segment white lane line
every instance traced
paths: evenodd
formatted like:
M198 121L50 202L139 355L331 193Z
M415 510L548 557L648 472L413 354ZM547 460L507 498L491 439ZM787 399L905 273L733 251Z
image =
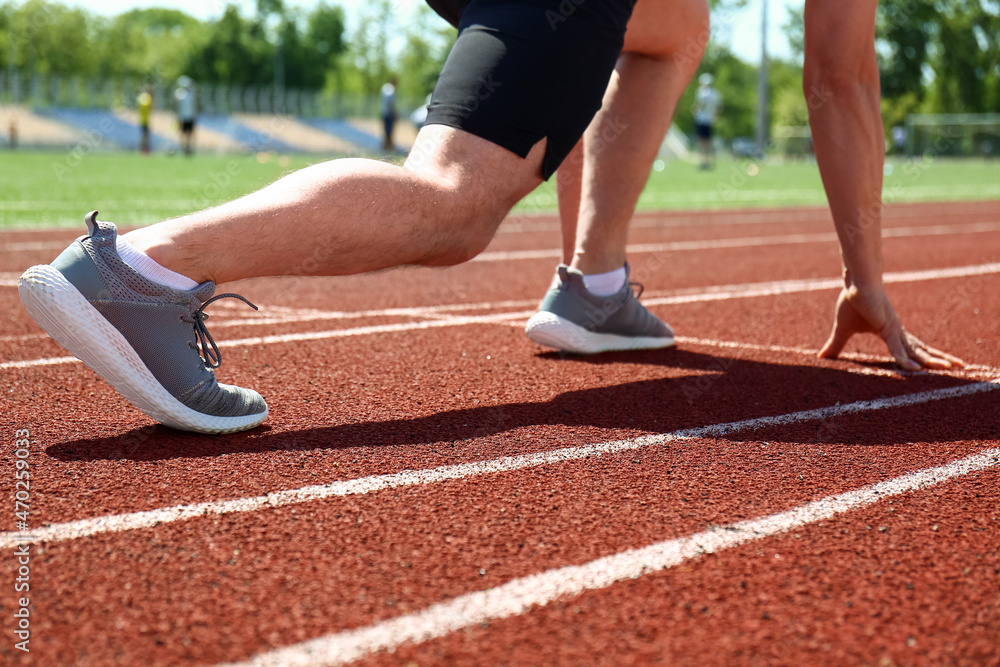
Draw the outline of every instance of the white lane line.
M55 357L22 361L16 361L0 363L0 370L30 368L65 364L78 363L80 360L72 356Z
M0 273L0 287L17 287L17 283L20 273Z
M634 244L627 246L627 254L676 252L798 244L837 242L837 235L832 232L778 235L708 240L684 241L660 243ZM883 238L896 238L964 234L995 232L1000 231L1000 222L966 224L900 227L883 229ZM520 251L501 251L485 252L472 259L471 262L507 261L561 257L561 249L533 249Z
M360 327L313 332L252 337L218 342L220 348L263 345L270 344L309 341L398 332L501 322L512 317L528 318L534 311L517 312L480 316L451 317L439 316L442 318L414 322ZM9 369L18 369L80 362L76 357L67 356L19 361L0 362L0 370ZM290 319L286 322L297 322L302 320Z
M791 280L758 283L723 285L679 290L673 293L649 292L642 302L648 306L672 305L737 298L759 297L839 288L843 286L843 278ZM886 273L882 278L885 283L914 282L1000 273L1000 262L987 264L905 272ZM380 311L361 311L365 317L376 317L382 315L405 315L415 317L430 317L438 314L470 310L489 310L506 307L536 306L537 300L493 303L456 304L423 308L395 309ZM345 319L359 314L336 311L324 314L321 310L300 315L290 315L286 318L271 318L267 320L249 319L237 321L239 325L261 323L295 323L305 321L327 319ZM512 319L522 316L530 317L535 311L505 313L488 316ZM477 317L455 316L454 320L470 320L466 323L482 323ZM307 333L293 334L295 341L310 340ZM322 337L328 337L331 332L316 332ZM410 323L404 323L396 326L409 327ZM215 326L235 324L221 322ZM369 328L363 327L355 331L363 331ZM282 342L276 339L270 342Z
M632 228L696 226L728 226L732 225L820 223L831 224L831 215L828 206L803 205L798 207L770 209L707 209L700 211L675 212L644 209L637 212L630 224ZM560 231L555 211L538 211L515 209L498 229L498 234L512 233ZM26 231L65 231L73 236L64 240L4 243L0 244L0 251L62 250L79 234L73 232L79 225L69 223L0 230L0 238L9 233L22 233ZM961 207L943 214L938 208L928 213L927 204L921 205L893 202L883 219L883 227L911 218L947 217L953 219L960 217L978 217L983 215L982 210L967 210ZM178 204L169 200L146 200L140 204L174 209ZM52 206L51 202L36 204L43 208ZM126 205L135 208L136 201ZM37 206L29 202L28 207Z
M681 205L692 208L717 206L729 202L767 202L776 204L780 202L799 201L807 205L818 205L826 201L823 188L766 189L745 191L692 190L661 192L644 192L639 202L639 206L662 207L670 205ZM899 184L884 192L886 204L892 202L907 203L948 199L960 199L964 196L989 197L1000 196L1000 185L988 184L946 185L927 185L922 183L907 185Z
M309 332L245 338L218 343L219 347L227 347L308 341L384 333L470 325L475 324L487 324L499 322L515 317L529 318L536 311L511 312L480 316L454 316L409 323L385 325L377 325L319 332Z
M683 241L660 243L633 244L626 247L629 254L679 252L780 245L837 242L837 235L832 232L794 234ZM886 227L881 231L884 238L895 238L1000 232L1000 221L964 224ZM551 258L559 258L562 252L557 249L534 249L518 251L492 251L481 253L470 262L488 262ZM63 249L70 241L7 243L1 249L9 252ZM0 273L0 286L9 287L15 286L19 273Z
M0 251L11 252L42 251L43 250L61 250L67 247L71 243L73 239L68 239L64 241L17 242L0 244Z
M379 622L369 626L325 636L261 654L245 662L231 663L231 667L260 667L333 666L347 664L381 651L392 650L406 643L419 643L442 637L461 629L496 620L520 615L559 599L606 588L614 584L673 567L707 553L715 553L774 536L872 505L888 498L928 488L958 477L1000 465L1000 448L993 448L952 462L814 501L790 510L754 519L714 527L698 533L599 558L583 564L562 567L515 579L491 589L465 594L417 612Z
M539 299L529 300L473 303L463 304L448 304L433 306L380 309L360 311L326 311L313 309L266 305L260 307L267 313L261 316L243 317L232 319L213 319L212 329L232 327L261 326L303 323L313 321L332 321L356 319L371 319L385 317L433 318L461 311L491 310L501 308L523 308L537 305ZM50 337L44 333L18 335L0 336L0 342L18 342L32 340L42 340Z
M277 317L250 318L217 322L213 327L264 324L279 324L321 320L331 320L396 316L405 317L429 317L434 315L476 310L493 310L503 308L523 308L537 306L539 299L445 305L360 311L334 311L286 309ZM786 280L701 287L670 291L647 291L642 302L647 305L668 305L733 298L768 296L798 292L817 291L843 287L843 278ZM984 264L904 272L891 272L884 274L883 281L887 283L914 282L1000 273L1000 263Z
M220 342L219 347L296 342L444 327L500 322L532 315L534 310L477 316L456 316L437 320L351 328L344 329L247 338ZM648 306L673 305L739 298L762 297L839 288L843 285L842 278L830 278L716 286L681 291L670 296L644 298L643 303ZM884 283L914 282L1000 273L1000 262L969 266L906 272L886 273L883 278ZM536 303L532 301L511 301L498 303L460 304L423 308L365 311L371 316L377 313L397 315L404 311L414 317L465 310L486 310L498 307L507 307ZM25 368L75 362L75 357L58 357L0 363L0 370ZM285 323L293 323L322 318L316 312L299 317L241 320L241 325ZM335 311L328 314L330 319L345 319L345 313Z
M841 288L843 284L843 278L791 280L751 284L709 287L671 296L644 298L643 303L647 305L663 305L766 296ZM904 272L892 272L884 274L883 283L902 283L975 276L1000 273L1000 262L986 264Z
M35 340L43 340L50 337L43 333L37 333L35 334L10 335L0 336L0 343L7 342L23 342Z
M531 300L449 304L433 306L382 309L359 311L326 311L314 309L299 309L284 307L261 306L268 312L278 312L276 317L268 316L244 318L236 320L224 320L212 324L213 327L224 327L281 324L323 320L338 320L389 317L434 317L463 311L492 310L502 308L523 308L537 305L541 299Z
M421 470L412 470L275 492L256 497L195 503L127 514L110 515L51 525L23 534L12 532L0 532L0 549L27 543L64 541L100 534L140 529L202 516L238 513L353 495L364 495L387 489L424 485L542 466L623 451L645 448L675 441L719 437L743 431L831 418L851 414L897 408L936 401L970 396L1000 388L1000 380L995 380L822 408L680 430L665 434L648 435L639 438L604 442L549 451Z

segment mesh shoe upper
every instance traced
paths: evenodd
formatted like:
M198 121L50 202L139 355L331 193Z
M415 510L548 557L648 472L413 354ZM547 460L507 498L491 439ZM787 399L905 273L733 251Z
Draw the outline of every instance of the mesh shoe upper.
M626 263L626 285L616 294L604 297L591 294L584 285L583 274L575 268L559 265L557 272L560 281L546 293L539 310L552 313L589 331L631 337L672 338L674 334L670 327L647 310L638 300L628 279L630 268Z
M199 353L195 321L207 316L196 315L215 290L213 282L206 282L189 291L175 290L146 279L121 260L116 249L117 230L114 224L96 221L96 212L87 216L89 235L79 238L52 263L76 288L125 338L160 384L184 405L198 412L219 417L232 417L260 413L267 409L263 398L254 391L218 383L213 371Z

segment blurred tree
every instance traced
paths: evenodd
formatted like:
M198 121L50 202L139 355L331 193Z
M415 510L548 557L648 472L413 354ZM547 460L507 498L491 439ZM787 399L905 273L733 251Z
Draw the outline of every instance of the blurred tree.
M264 20L271 15L276 14L279 16L284 16L285 12L285 8L283 0L257 0L256 5L257 13L259 18Z
M254 39L251 33L252 25L241 17L237 8L232 5L228 5L219 20L210 25L202 42L193 46L189 53L185 72L197 81L228 84L248 84L256 82L267 54L266 44L261 44L262 38Z
M960 0L949 3L941 3L939 14L941 19L937 36L940 47L933 62L938 102L950 104L948 111L961 112L996 112L998 108L995 93L1000 74L997 68L1000 63L1000 3L994 1Z
M116 17L104 26L92 48L96 51L102 65L101 75L137 77L144 79L171 82L184 73L187 58L192 42L203 41L205 27L202 23L178 10L153 8L132 10Z
M92 46L96 34L103 21L86 11L40 0L30 0L19 6L10 3L3 5L4 28L5 32L0 53L4 67L11 67L25 73L68 75L79 74L98 74L100 67L100 61Z
M808 125L808 106L803 90L803 82L802 67L796 64L780 61L772 61L769 70L769 90L770 94L769 103L773 127L783 126L800 127Z
M955 0L946 3L929 0L882 0L878 10L877 32L883 97L891 103L897 101L908 110L938 113L997 111L1000 98L1000 4L994 0Z
M285 85L293 88L322 89L326 82L329 71L336 66L338 56L346 50L344 35L344 13L340 7L331 7L323 2L304 18L297 13L289 14L281 27L281 40L285 73Z
M432 90L449 52L457 36L457 30L442 20L426 5L422 4L417 6L404 32L405 43L399 56L397 68L399 79L397 89L401 98L422 102Z
M345 18L343 9L339 6L333 6L321 1L306 19L305 45L315 51L318 61L325 71L334 66L338 57L346 50L347 46L345 39Z
M948 3L931 0L880 0L876 17L876 48L881 78L883 119L887 132L894 126L903 124L907 115L914 113L996 112L1000 107L1000 4L994 0L956 0ZM785 28L794 53L800 58L804 50L804 33L801 9L791 9Z
M790 48L795 59L801 62L804 56L804 45L805 41L804 32L804 8L796 7L789 7L786 21L782 26L789 44Z
M393 19L392 0L374 0L362 11L357 29L352 34L350 42L348 66L355 69L362 93L367 96L374 96L390 76L390 66L388 48L395 28Z
M877 19L881 84L883 96L891 99L910 94L922 101L924 94L924 68L928 58L931 38L937 27L937 13L933 4L909 0L884 0L878 10Z

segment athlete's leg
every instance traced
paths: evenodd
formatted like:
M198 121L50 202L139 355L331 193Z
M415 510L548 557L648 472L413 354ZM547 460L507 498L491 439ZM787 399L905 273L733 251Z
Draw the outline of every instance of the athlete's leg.
M562 238L562 263L568 265L572 263L576 246L576 237L579 218L584 154L582 138L560 167L556 176L559 215Z
M700 167L704 169L710 169L712 162L712 139L709 137L701 137L699 141L702 159L701 162Z
M560 169L558 184L563 242L563 262L571 266L557 269L557 278L525 328L528 338L540 344L569 352L590 353L614 350L663 348L675 344L672 329L640 305L628 284L625 255L628 225L679 98L698 65L709 35L708 10L703 0L644 0L636 5L614 73L605 92L602 108L589 125L583 138Z
M209 280L220 282L259 276L292 274L347 275L409 264L446 265L465 261L484 249L509 208L541 182L541 163L545 142L538 143L526 159L472 134L436 124L423 127L404 167L362 158L334 160L300 170L261 190L224 205L131 232L125 238L163 266L199 282Z
M228 204L139 230L120 240L114 225L87 216L88 232L49 265L30 268L18 282L22 301L41 325L152 417L181 428L214 432L248 429L267 417L267 406L257 393L217 383L213 371L222 356L205 327L205 308L215 300L213 283L265 275L314 274L331 275L354 274L406 264L445 265L466 261L484 248L508 209L554 171L591 121L624 43L629 3L579 7L554 30L534 2L475 3L466 9L466 20L434 92L427 122L404 166L368 160L336 160L301 170L261 190Z
M560 169L558 184L565 248L573 248L573 256L563 259L586 274L601 273L621 268L624 264L628 225L661 143L669 127L675 106L698 66L709 35L709 13L705 0L644 0L636 4L625 38L625 45L604 98L603 106L588 128L583 140L582 158L574 151Z

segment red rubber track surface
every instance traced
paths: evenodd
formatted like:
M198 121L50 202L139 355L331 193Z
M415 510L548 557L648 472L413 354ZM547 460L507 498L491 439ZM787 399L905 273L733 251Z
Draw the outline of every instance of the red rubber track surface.
M637 215L630 240L632 272L647 288L642 298L681 335L677 349L577 357L548 352L525 339L522 326L550 282L559 244L558 223L551 217L510 218L481 259L449 270L409 269L361 277L260 279L228 286L262 307L213 303L212 334L224 344L220 380L253 387L267 398L272 414L258 430L222 436L192 435L156 425L36 328L12 285L27 266L50 261L79 231L0 233L0 393L0 491L4 548L0 554L0 656L5 664L46 665L214 664L243 661L309 640L370 628L518 580L741 521L755 520L1000 447L1000 393L976 384L1000 377L1000 202L889 206L884 243L888 288L908 329L971 364L962 372L899 374L874 337L853 340L843 361L815 359L830 324L840 264L826 209ZM544 601L525 610L358 654L356 664L1000 665L1000 464L983 468L644 574ZM180 519L167 515L130 530L100 525L84 536L67 533L70 522L223 501L412 471L435 472L462 463L472 472L379 489ZM593 453L497 473L479 463L740 421L757 420L750 426L603 454ZM30 527L41 535L30 544L30 593L16 593L15 433L18 428L31 430ZM30 654L14 649L14 615L21 594L31 597ZM776 423L766 418L871 400L861 411ZM963 395L899 406L890 401L943 390Z

